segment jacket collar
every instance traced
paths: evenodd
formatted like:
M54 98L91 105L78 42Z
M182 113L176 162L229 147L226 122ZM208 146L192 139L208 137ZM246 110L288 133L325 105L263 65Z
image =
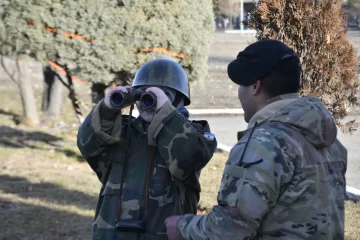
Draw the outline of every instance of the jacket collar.
M243 131L239 131L237 134L237 139L238 141L246 134L247 130L252 128L255 124L256 122L260 123L266 120L291 103L299 99L301 94L297 93L292 93L290 94L286 94L278 96L275 97L268 100L255 114L250 120L247 129Z
M299 93L290 93L292 94L287 94L274 97L267 101L255 114L250 120L248 125L248 129L253 127L256 122L260 123L264 121L274 115L279 111L293 102L299 99L300 97Z

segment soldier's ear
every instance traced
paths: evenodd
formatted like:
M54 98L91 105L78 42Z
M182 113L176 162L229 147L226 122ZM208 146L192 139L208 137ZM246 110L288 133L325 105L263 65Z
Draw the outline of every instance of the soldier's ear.
M262 84L260 80L258 80L252 85L251 86L251 92L253 96L254 96L259 94L262 86Z

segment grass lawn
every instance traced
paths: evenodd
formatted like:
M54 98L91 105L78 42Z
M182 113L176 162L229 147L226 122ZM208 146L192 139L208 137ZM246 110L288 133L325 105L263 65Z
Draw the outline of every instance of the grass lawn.
M28 240L65 239L69 240L78 239L91 239L91 226L98 193L100 185L96 177L87 165L77 154L76 150L71 148L61 151L51 146L41 146L34 144L32 148L22 148L0 147L0 215L3 219L0 223L0 240ZM216 197L219 186L223 166L227 158L226 154L216 154L210 163L204 170L201 177L202 187L202 192L200 204L200 213L206 213L216 202ZM359 219L360 215L360 205L349 201L346 205L346 239L360 239Z

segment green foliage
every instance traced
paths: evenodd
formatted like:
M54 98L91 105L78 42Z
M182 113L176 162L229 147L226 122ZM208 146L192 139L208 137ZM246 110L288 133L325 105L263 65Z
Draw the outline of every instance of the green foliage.
M171 1L163 0L139 0L135 1L105 0L10 0L0 2L0 43L0 54L11 57L16 58L28 55L44 63L49 60L68 65L74 75L87 81L107 83L116 80L119 84L124 84L123 79L115 79L125 74L133 76L138 68L147 61L159 57L170 57L179 62L187 71L191 80L203 78L207 73L207 57L214 28L212 5L210 0L175 0ZM186 55L190 58L181 58L172 56L170 52L155 52L150 50L155 48L165 49L172 52ZM31 24L25 20L30 18ZM77 35L69 38L69 34ZM143 49L151 49L144 53Z
M305 0L260 0L257 4L256 8L252 15L250 22L251 27L257 30L257 39L276 39L285 43L294 49L300 57L303 69L302 82L302 95L317 95L327 106L332 113L338 125L343 126L340 122L347 114L350 107L358 105L357 95L358 87L358 81L359 60L356 55L356 51L347 39L344 16L341 8L343 0L325 0L319 1L315 0L311 1ZM347 124L347 130L352 130L352 124Z
M220 9L219 8L219 4L220 0L212 0L213 8L213 12L216 14L218 14Z

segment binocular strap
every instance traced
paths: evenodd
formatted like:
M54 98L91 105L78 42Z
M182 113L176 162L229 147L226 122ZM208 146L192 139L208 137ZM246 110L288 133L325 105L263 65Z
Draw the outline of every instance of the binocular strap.
M123 188L123 184L125 180L125 175L127 175L128 169L127 159L128 151L128 147L129 147L128 143L130 136L130 122L134 105L132 105L130 109L129 119L127 129L126 148L124 157L125 157L123 169L122 173L122 177L120 189L120 197L118 202L117 211L116 209L117 220L115 221L121 221L122 210ZM146 177L145 196L145 204L144 213L143 217L141 221L143 222L145 220L147 213L148 204L149 198L149 190L152 166L153 154L154 147L149 145L148 146L148 160Z
M153 151L153 146L148 145L148 162L147 171L146 180L145 197L145 206L143 219L145 219L147 214L148 205L149 195L149 188L152 169Z
M119 199L117 207L116 214L117 217L116 222L120 220L122 212L122 202L123 188L123 184L125 180L125 176L127 173L127 167L128 151L130 135L130 125L132 114L133 108L134 110L134 105L131 105L130 110L127 126L126 130L127 132L127 136L125 142L125 151L123 165L122 175L120 187L120 192Z

